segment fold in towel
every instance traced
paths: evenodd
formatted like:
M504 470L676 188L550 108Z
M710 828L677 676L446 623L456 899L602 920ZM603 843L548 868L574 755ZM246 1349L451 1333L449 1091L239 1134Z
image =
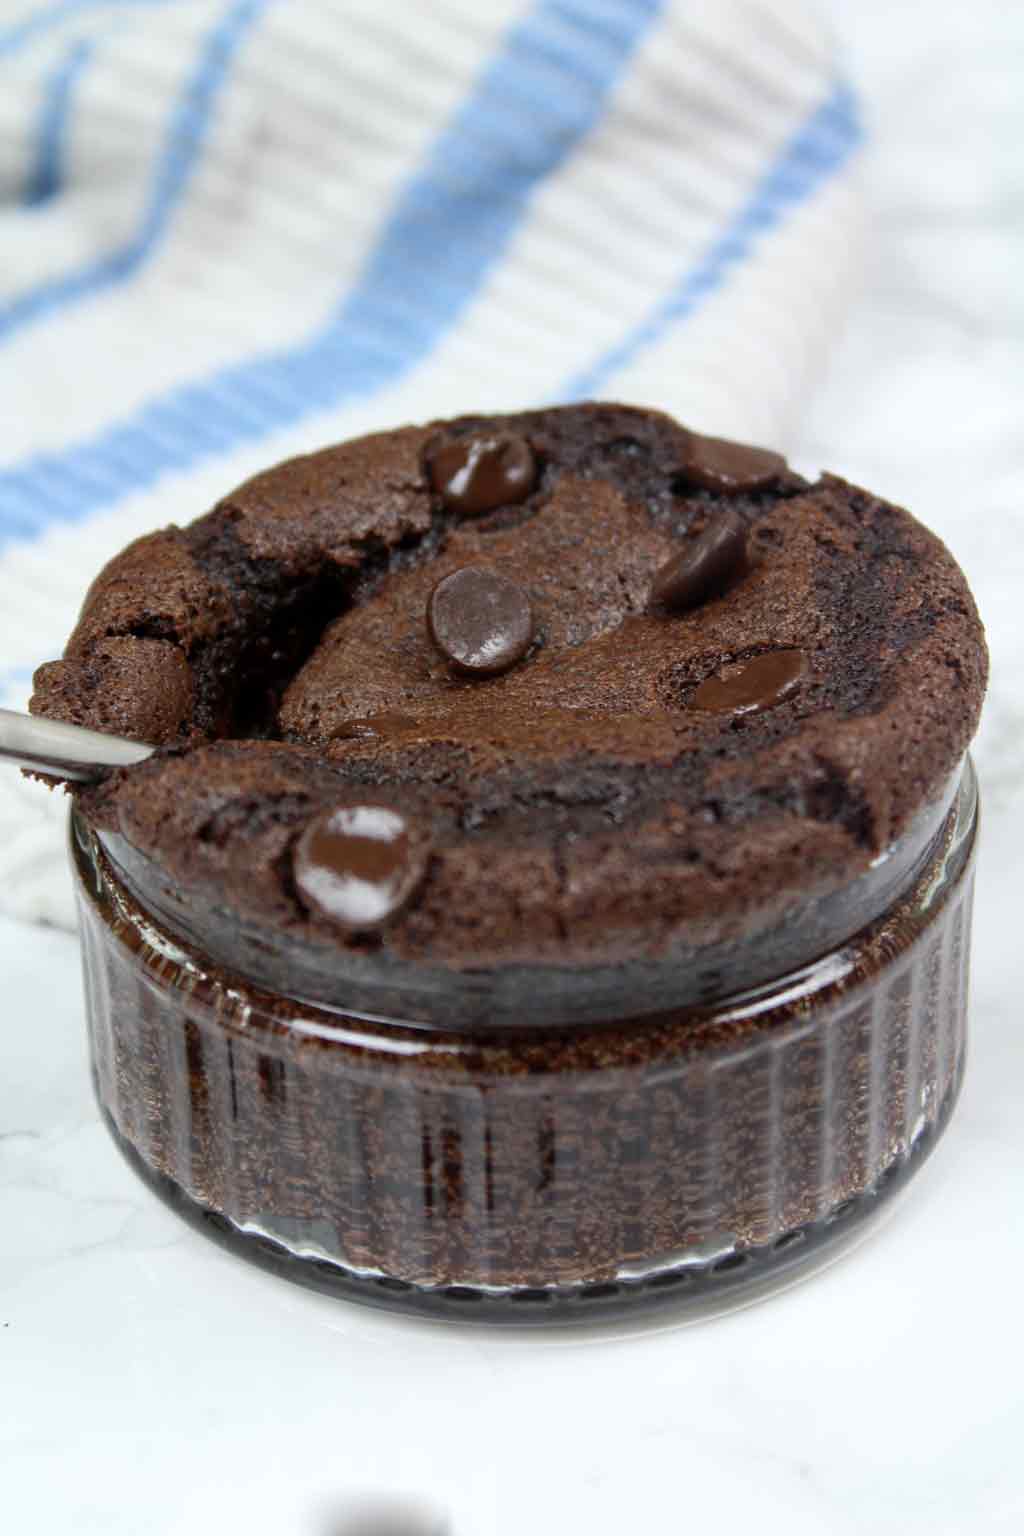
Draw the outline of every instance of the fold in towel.
M190 520L246 475L279 458L382 425L599 395L661 407L704 429L783 446L841 314L857 247L857 109L819 18L795 0L487 0L344 0L66 0L13 4L0 20L0 393L5 431L0 450L0 705L23 707L35 663L59 654L91 576L126 541L159 525ZM61 798L7 774L0 781L0 911L69 925Z

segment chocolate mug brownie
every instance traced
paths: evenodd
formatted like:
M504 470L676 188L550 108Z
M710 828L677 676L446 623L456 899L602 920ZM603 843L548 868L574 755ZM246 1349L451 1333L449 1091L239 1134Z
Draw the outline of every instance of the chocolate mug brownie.
M700 436L654 412L595 403L386 432L282 464L248 482L197 522L138 540L99 574L63 658L38 670L33 711L160 744L151 760L75 791L74 827L96 1087L112 1130L138 1170L182 1211L243 1253L324 1289L437 1314L563 1319L739 1288L795 1265L855 1225L917 1166L946 1121L962 1071L975 798L964 755L977 724L987 673L983 634L964 577L942 544L908 514L830 475L808 484L775 453Z

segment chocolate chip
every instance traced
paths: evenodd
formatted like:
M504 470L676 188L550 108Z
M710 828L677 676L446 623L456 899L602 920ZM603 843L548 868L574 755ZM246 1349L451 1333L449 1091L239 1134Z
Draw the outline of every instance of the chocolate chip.
M363 740L383 739L415 727L417 722L411 717L397 712L383 712L373 716L352 718L345 721L332 731L330 740L342 739Z
M721 494L737 494L762 488L779 478L789 468L783 456L775 452L728 440L691 433L684 460L679 471L681 478L687 482Z
M690 701L693 708L717 713L746 714L770 708L794 693L802 682L808 669L806 657L797 649L786 649L755 656L727 675L717 675L706 680L697 688Z
M677 610L693 607L727 587L746 568L747 530L742 518L732 509L723 509L706 528L679 553L668 560L655 574L651 592L652 602L657 606Z
M319 816L305 827L293 851L293 871L296 888L305 906L347 932L371 931L384 925L406 906L425 876L430 849L428 836L394 808L379 804L365 803L337 807Z
M521 659L529 647L533 632L533 614L528 596L516 582L494 570L480 566L465 566L446 576L434 587L427 604L427 622L431 639L443 656L462 672L482 676L503 672Z
M428 459L428 471L433 489L450 509L469 515L477 515L524 501L534 488L537 476L536 461L530 444L522 436L507 434L455 440L442 445Z

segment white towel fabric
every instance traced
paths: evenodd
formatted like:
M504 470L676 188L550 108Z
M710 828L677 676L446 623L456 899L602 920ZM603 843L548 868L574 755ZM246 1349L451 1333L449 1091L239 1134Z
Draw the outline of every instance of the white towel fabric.
M386 424L598 395L659 406L704 429L784 446L842 311L857 252L857 110L820 16L793 0L211 0L2 0L0 17L0 704L23 708L35 664L59 654L91 576L126 541L159 525L190 520L246 475L279 458ZM63 858L63 799L8 773L0 777L0 911L67 925L73 921Z

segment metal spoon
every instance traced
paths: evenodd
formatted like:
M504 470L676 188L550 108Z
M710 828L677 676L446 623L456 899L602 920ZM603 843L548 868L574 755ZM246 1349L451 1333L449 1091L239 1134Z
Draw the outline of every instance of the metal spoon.
M21 767L65 779L88 781L100 778L110 769L134 765L148 758L155 750L153 746L98 732L67 723L0 709L0 761L9 761Z

